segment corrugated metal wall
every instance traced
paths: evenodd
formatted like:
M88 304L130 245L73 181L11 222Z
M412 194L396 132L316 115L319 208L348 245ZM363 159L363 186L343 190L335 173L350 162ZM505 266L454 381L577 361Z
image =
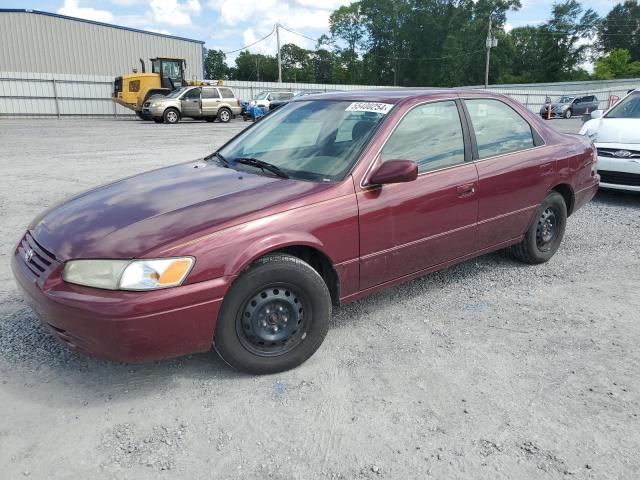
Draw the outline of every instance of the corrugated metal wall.
M111 96L113 76L45 74L0 71L0 116L16 116L133 115L131 111L112 103ZM553 97L567 93L584 95L588 94L597 96L600 102L600 108L608 108L610 96L623 97L629 89L640 87L640 79L562 84L498 85L489 87L490 90L510 96L521 102L533 111L537 112L547 96ZM384 88L393 88L370 86L315 84L306 84L263 82L225 81L225 85L233 88L239 99L248 100L263 90L290 91L316 90L325 91ZM475 86L466 88L482 88Z
M203 46L201 42L130 30L102 24L41 13L0 11L0 71L9 72L31 72L36 73L102 75L114 76L130 72L133 67L140 69L139 58L144 59L150 71L149 58L161 56L166 57L185 58L187 63L186 78L202 78Z

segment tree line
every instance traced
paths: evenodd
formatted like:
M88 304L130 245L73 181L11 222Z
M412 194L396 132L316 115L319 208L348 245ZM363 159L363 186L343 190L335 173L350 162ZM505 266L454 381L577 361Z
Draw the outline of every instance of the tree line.
M304 49L292 43L281 46L283 82L449 87L484 83L485 43L491 17L492 33L499 45L491 51L490 83L528 83L599 79L628 78L640 76L640 0L627 0L614 6L602 19L591 9L586 9L576 0L564 0L553 5L548 19L543 23L505 30L507 12L522 7L519 0L361 0L339 8L332 13L329 20L329 34L319 38L313 50ZM276 55L252 54L245 50L238 55L233 66L227 65L225 52L219 50L208 50L205 59L205 71L207 79L224 79L276 81L278 76ZM594 72L590 74L580 66L586 61L594 61Z

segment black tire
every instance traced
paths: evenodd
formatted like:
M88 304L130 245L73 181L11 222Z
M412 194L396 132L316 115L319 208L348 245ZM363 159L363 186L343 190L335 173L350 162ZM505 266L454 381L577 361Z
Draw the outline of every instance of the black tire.
M160 124L164 122L164 119L162 118L153 118L153 121L156 123Z
M567 208L564 198L558 192L552 191L547 196L536 213L535 220L526 233L524 238L520 243L510 247L509 252L520 261L531 264L538 264L546 262L556 253L563 239L566 227L567 217Z
M232 117L232 113L228 108L224 107L220 108L218 112L217 117L221 123L228 123L231 119Z
M210 123L214 122L216 118L214 117L205 117L205 121L209 123Z
M566 119L570 119L572 115L572 113L571 109L567 109L564 114L564 118Z
M258 260L240 275L225 297L217 322L214 343L215 349L225 362L236 369L253 374L268 374L281 372L298 366L308 359L321 345L327 333L331 314L331 298L324 280L309 264L293 256L282 254L270 254Z
M163 119L165 123L171 124L175 124L179 122L180 120L180 114L178 110L174 108L170 108L166 109L163 115Z

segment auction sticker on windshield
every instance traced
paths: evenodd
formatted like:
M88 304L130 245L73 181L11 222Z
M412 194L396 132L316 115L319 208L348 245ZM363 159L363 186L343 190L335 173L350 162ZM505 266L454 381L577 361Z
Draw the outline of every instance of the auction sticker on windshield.
M393 106L393 104L380 103L372 102L353 102L347 107L345 111L352 112L367 112L380 113L385 114L389 112Z

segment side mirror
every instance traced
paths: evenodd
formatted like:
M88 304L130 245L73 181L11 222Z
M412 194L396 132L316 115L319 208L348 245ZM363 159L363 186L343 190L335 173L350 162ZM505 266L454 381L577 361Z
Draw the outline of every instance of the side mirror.
M589 115L591 115L591 119L598 119L602 117L604 112L602 111L604 110L597 109L599 110L595 110Z
M416 162L408 160L390 160L383 163L374 171L369 180L369 184L380 185L407 182L415 180L418 174L418 167Z

